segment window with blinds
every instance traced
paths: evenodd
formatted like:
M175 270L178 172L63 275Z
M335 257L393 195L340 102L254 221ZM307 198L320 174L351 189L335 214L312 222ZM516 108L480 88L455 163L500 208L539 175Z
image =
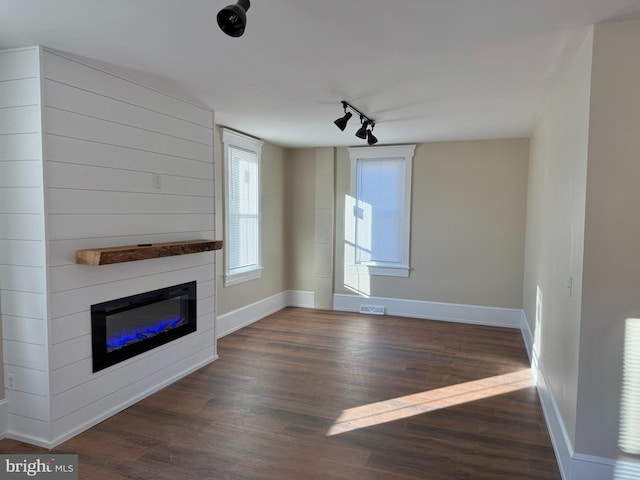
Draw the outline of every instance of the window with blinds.
M409 276L411 174L414 145L391 147L357 147L349 149L352 166L351 173L351 195L354 202L352 227L353 235L353 258L348 259L357 273L373 275Z
M225 175L226 179L225 202L225 286L231 285L258 278L261 272L260 223L260 160L262 142L252 138L227 129L223 129L223 142L225 153Z
M385 159L358 159L356 167L356 263L365 263L369 262L395 264L402 262L402 249L404 233L403 225L405 216L404 187L405 174L403 158L387 158Z

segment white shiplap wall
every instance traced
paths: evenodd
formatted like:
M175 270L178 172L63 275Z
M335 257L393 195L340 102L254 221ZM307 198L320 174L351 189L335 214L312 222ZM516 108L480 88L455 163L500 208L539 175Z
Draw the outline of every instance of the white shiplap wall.
M43 57L44 134L49 273L51 400L52 441L56 443L119 410L151 392L215 358L215 269L213 252L98 267L75 265L75 249L214 237L213 113L209 110L75 61L58 53L45 50ZM198 307L198 332L95 374L91 367L90 308L92 304L185 282L197 279Z
M61 53L42 49L41 72L44 166L44 185L46 229L43 233L47 254L46 319L40 333L44 337L46 370L49 383L46 397L49 429L45 444L55 445L191 371L215 359L215 253L211 252L97 267L74 264L76 249L215 237L214 224L213 112L208 109L140 85L75 60ZM91 367L90 306L95 303L185 282L198 281L198 329L195 333L95 374ZM30 432L15 432L10 428L10 435L28 437ZM34 405L32 414L41 407Z
M37 442L45 442L50 436L48 337L46 285L45 226L41 122L40 49L32 48L0 51L0 311L3 329L3 353L9 432L19 432L18 438L33 439ZM7 375L14 375L16 389L8 389Z

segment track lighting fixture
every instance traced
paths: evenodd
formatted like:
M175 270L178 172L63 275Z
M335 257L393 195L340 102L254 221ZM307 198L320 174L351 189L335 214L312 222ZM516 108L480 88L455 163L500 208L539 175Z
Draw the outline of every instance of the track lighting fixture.
M367 138L367 134L369 123L368 119L363 121L362 117L361 116L361 127L355 134L355 136L362 139L366 139Z
M250 0L238 0L235 5L229 5L221 10L217 15L217 23L223 32L232 37L240 37L244 32L246 24L246 13L250 6Z
M378 139L374 136L372 132L373 128L373 124L370 129L367 132L367 141L369 146L376 144L378 141Z
M375 145L379 140L373 135L372 131L375 125L375 121L371 119L359 111L347 102L345 101L341 101L345 114L345 115L334 121L335 124L340 130L344 131L349 120L353 116L351 112L347 111L348 109L359 115L361 124L355 135L359 138L366 139L369 145Z
M344 108L345 112L345 116L341 117L334 121L335 125L342 131L344 131L349 120L352 116L352 112L347 112L346 107Z

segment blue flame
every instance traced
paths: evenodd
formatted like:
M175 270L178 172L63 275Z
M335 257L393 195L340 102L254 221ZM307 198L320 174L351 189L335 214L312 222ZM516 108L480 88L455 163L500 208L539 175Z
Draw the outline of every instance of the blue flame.
M154 325L141 327L137 328L133 331L128 331L122 328L121 332L117 333L106 341L107 352L109 352L120 349L129 345L152 337L160 333L170 330L179 326L183 321L183 316L179 316L172 319L162 320Z

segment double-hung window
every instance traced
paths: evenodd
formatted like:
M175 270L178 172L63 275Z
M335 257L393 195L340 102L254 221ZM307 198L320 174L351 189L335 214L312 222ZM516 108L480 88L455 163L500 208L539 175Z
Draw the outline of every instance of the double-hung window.
M347 259L353 273L408 277L410 269L409 261L411 201L411 178L412 162L415 145L384 147L359 147L349 148L351 163L351 202L353 203L351 224L352 250L352 258Z
M261 277L261 263L260 172L261 149L263 142L231 130L222 128L222 138L224 151L225 187L225 287Z

